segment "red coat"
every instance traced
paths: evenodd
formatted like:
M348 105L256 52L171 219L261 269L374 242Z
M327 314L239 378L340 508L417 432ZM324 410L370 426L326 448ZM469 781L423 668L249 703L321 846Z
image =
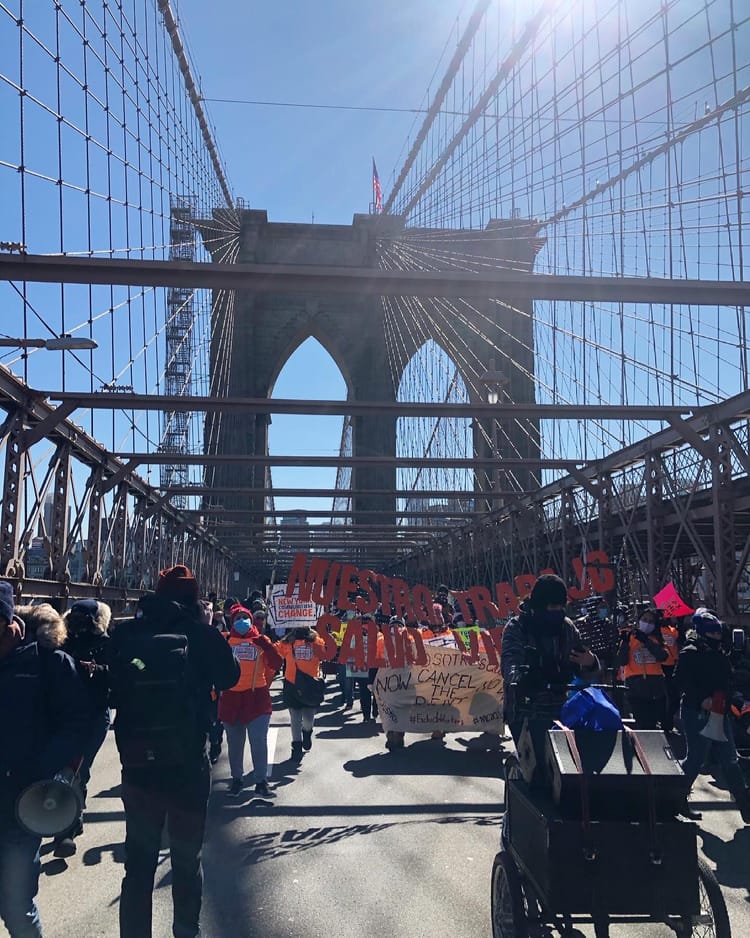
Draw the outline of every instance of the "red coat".
M241 691L228 690L221 693L218 705L218 717L222 722L230 724L240 723L246 724L260 716L273 713L269 685ZM261 634L253 627L243 638L250 637L257 646L264 651L266 663L276 671L281 667L282 659L269 638ZM230 635L238 637L233 629Z

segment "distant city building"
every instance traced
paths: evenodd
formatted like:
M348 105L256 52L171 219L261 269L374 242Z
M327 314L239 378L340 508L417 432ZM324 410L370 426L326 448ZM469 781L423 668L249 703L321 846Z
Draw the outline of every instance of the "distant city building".
M297 510L282 515L279 522L280 548L280 553L286 557L301 552L309 552L311 547L310 525L307 519L306 513L302 510Z
M405 503L405 510L409 512L418 512L420 516L409 516L404 519L404 525L424 527L429 526L443 526L449 524L461 524L465 522L461 516L474 510L474 498L463 499L457 498L438 501L416 497L409 497ZM445 517L450 512L453 517Z

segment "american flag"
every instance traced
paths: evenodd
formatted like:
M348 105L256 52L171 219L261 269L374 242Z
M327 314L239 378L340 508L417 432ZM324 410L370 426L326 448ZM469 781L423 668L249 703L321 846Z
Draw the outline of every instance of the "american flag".
M374 158L373 159L372 163L373 181L373 200L375 213L382 213L383 206L382 203L382 190Z

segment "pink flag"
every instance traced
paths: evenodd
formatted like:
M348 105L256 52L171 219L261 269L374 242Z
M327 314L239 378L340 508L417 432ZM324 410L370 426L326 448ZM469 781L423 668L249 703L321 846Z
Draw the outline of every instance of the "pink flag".
M665 587L654 596L654 601L657 608L663 611L665 617L669 618L674 617L680 617L693 614L695 610L687 606L680 597L675 588L674 584L670 581Z

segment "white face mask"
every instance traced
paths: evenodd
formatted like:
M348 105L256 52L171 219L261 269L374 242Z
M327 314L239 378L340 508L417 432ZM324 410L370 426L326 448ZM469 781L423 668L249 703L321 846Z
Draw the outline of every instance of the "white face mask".
M638 630L646 634L650 634L654 631L655 627L655 623L646 621L641 619L638 623Z

